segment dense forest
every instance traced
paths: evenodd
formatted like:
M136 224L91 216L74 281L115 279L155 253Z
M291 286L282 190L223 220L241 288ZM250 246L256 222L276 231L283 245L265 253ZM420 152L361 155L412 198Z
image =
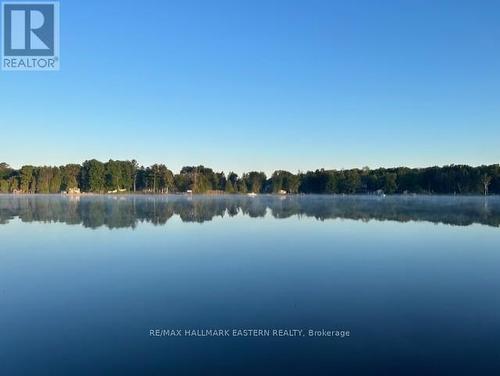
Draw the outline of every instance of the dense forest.
M272 193L361 194L379 193L390 194L404 194L408 193L425 194L500 194L500 164L475 167L464 165L453 165L441 167L415 168L400 167L396 168L333 170L321 170L293 173L281 170L276 171L268 178L264 172L252 171L239 176L235 173L216 172L209 168L203 166L183 167L179 173L175 174L163 164L155 164L148 167L140 166L135 160L127 161L110 160L104 163L94 159L78 164L69 164L57 167L43 166L22 166L19 170L11 168L7 163L0 163L0 193L59 193L78 188L83 192L102 193L134 192L153 193L174 193L191 191L193 193Z

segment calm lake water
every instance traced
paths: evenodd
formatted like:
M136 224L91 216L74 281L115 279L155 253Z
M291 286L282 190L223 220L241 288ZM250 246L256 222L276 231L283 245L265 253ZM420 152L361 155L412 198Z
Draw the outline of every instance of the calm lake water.
M115 197L16 196L0 195L0 375L240 375L294 375L500 375L500 197L366 197L302 196L298 197L198 196L137 196ZM300 329L307 335L246 337L152 337L150 331L156 329ZM309 337L309 329L349 331L349 337Z

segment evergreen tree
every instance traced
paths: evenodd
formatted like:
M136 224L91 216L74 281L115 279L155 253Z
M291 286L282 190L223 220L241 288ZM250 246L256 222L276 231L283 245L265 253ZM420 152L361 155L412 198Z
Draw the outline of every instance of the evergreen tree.
M235 193L235 189L233 184L229 178L226 182L225 189L223 190L227 193Z

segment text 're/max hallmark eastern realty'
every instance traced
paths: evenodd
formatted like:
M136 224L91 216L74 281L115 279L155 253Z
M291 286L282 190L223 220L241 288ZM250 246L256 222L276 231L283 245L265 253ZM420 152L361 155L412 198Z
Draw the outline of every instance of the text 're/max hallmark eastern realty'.
M240 329L236 328L230 329L167 329L157 328L155 329L149 329L149 336L152 337L321 337L346 338L351 336L351 330L329 329Z

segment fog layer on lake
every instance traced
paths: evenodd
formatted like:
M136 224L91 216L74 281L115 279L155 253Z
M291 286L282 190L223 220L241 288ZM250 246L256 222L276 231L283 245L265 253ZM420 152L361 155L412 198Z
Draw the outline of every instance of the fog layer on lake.
M0 195L0 224L8 223L12 219L18 217L23 221L60 222L68 224L82 224L86 227L93 228L104 226L111 228L135 227L139 222L148 222L157 225L164 225L174 216L178 216L185 222L202 222L211 221L214 217L235 216L240 215L256 218L271 216L275 218L302 217L312 217L320 220L339 219L393 221L403 222L420 221L465 226L477 223L496 227L500 227L500 197L434 196L331 196L325 195L279 196L265 195L254 197L244 195L200 196L165 195L159 196L150 195L96 196L91 195L77 196L53 195Z

